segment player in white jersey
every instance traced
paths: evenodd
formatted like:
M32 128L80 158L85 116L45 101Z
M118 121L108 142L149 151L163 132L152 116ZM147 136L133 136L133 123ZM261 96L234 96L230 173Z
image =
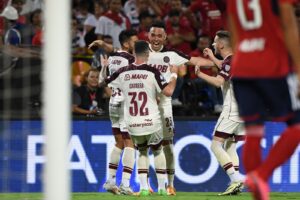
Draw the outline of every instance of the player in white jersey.
M115 138L116 143L110 155L109 164L109 175L108 179L103 186L106 190L115 194L126 194L130 195L134 193L133 192L130 187L130 178L133 170L135 159L135 151L134 146L129 134L128 134L124 119L124 99L123 94L119 88L111 85L107 85L111 88L112 92L109 104L109 114L112 125L112 131ZM122 45L122 49L111 54L108 60L108 65L109 75L113 74L122 67L127 66L134 62L134 58L131 53L133 48L134 42L138 40L136 31L132 30L126 30L121 32L119 36L119 40ZM122 151L123 153L122 161L123 167L122 179L119 189L116 185L116 174ZM101 83L106 76L106 67L103 66L100 77L101 77Z
M161 22L155 22L151 27L148 35L149 41L149 46L151 51L149 57L148 64L158 69L168 82L171 74L169 66L171 65L180 66L186 63L193 65L197 65L208 66L213 65L212 61L198 57L191 57L186 55L181 52L174 49L167 49L164 45L167 37L164 24ZM164 151L166 159L168 180L167 191L168 195L176 195L176 191L174 187L174 181L175 167L173 147L174 125L173 115L172 110L171 97L167 97L161 93L159 106L161 113L161 117L163 125L163 129L164 137L163 143Z
M239 117L238 107L234 95L231 80L231 61L233 53L230 42L230 34L226 31L218 31L216 34L213 45L215 50L215 54L220 54L224 60L222 61L217 59L209 48L204 49L204 55L206 55L219 67L220 71L216 77L202 73L199 67L196 67L196 73L198 77L217 87L221 87L223 95L223 109L215 126L211 147L211 149L222 167L229 177L231 182L227 189L219 195L232 195L237 194L241 191L243 184L239 174L239 159L236 148L236 142L244 140L245 134L243 121Z
M154 22L151 27L148 35L149 39L149 44L150 52L149 59L147 63L151 66L158 69L167 81L169 81L171 74L169 65L180 66L188 62L190 65L209 66L214 65L212 61L198 57L191 57L180 52L174 49L167 49L164 45L167 37L164 24L161 22ZM176 191L174 187L174 180L175 168L173 147L174 125L173 114L172 110L171 97L167 97L161 93L160 95L159 107L163 126L163 135L164 133L163 147L166 159L168 180L167 191L168 195L176 195ZM98 40L93 42L90 46L100 46L105 48L109 52L113 51L113 47L110 45L100 40Z
M167 96L171 96L175 88L178 69L175 67L171 69L171 76L168 84L161 74L160 74L158 70L146 64L149 56L149 50L148 43L144 41L137 41L134 48L135 62L128 66L122 68L107 78L106 82L110 84L114 87L120 88L123 93L125 101L125 107L124 114L127 128L139 152L138 167L138 172L140 180L140 195L145 196L150 195L149 191L147 178L147 174L149 166L147 161L148 153L148 148L151 147L154 157L155 170L156 172L158 183L158 193L161 195L166 195L165 183L166 163L165 157L161 146L163 138L161 117L157 102L157 96L160 92Z

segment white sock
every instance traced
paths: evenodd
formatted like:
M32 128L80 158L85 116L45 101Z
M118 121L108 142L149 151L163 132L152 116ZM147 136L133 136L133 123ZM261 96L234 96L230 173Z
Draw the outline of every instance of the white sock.
M122 179L122 183L125 187L129 187L130 183L130 180L134 165L135 159L135 150L133 148L129 147L125 147L124 150L122 160L123 168Z
M235 171L239 176L239 180L241 180L241 179L239 171L239 158L237 152L236 146L236 142L235 142L231 140L226 140L226 143L225 141L224 147L226 151L230 157L232 161Z
M147 159L148 159L148 151L147 149L142 151L139 150L139 154L137 163L138 171L138 175L140 182L140 190L144 189L147 190L149 189L148 184L148 180L147 176L149 167Z
M155 150L157 151L153 151L154 157L154 161L156 173L158 184L158 190L163 189L165 189L166 175L166 161L165 156L162 150Z
M174 155L173 144L168 144L170 145L163 146L163 150L166 158L166 169L168 181L168 186L174 187L174 183L175 169L175 162Z
M122 151L123 150L119 148L115 146L114 146L110 155L109 166L109 176L108 180L112 183L116 183L116 173L120 159Z
M230 156L228 154L224 149L222 145L223 145L223 143L215 140L212 140L211 149L216 157L218 161L223 168L225 172L226 172L229 177L232 183L238 181L238 176L235 172L235 170L232 163Z

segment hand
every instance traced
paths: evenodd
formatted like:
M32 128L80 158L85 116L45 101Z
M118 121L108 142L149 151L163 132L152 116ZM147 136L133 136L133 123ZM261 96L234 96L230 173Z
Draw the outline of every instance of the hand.
M102 67L107 67L109 64L108 60L108 56L105 54L100 54L100 62Z
M206 56L210 57L210 58L214 56L214 55L211 49L209 48L205 48L203 51L204 56Z
M103 47L101 46L105 43L104 42L103 40L97 40L93 41L90 45L89 43L88 47L90 49L95 46L99 47Z
M173 65L169 65L170 69L170 72L173 73L174 73L178 74L179 68L179 67Z
M200 66L195 66L195 73L197 76L200 71Z

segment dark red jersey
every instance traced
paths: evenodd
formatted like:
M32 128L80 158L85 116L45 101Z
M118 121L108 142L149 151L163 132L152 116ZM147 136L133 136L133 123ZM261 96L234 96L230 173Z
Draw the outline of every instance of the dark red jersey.
M237 40L235 50L235 55L232 62L232 73L234 77L249 78L263 78L282 77L288 74L291 70L288 52L285 46L284 41L283 31L281 27L279 13L279 4L286 3L292 4L297 0L228 0L227 8L228 14L231 18L235 27L237 35Z

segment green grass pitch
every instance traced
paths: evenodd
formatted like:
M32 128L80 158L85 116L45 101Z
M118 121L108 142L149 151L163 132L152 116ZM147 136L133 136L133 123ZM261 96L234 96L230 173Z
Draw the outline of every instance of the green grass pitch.
M243 193L237 196L217 196L218 193L200 192L177 192L177 196L162 196L152 195L148 197L136 197L134 196L114 195L107 193L73 193L71 199L74 200L131 200L164 200L168 199L173 200L251 200L251 194L246 192ZM0 193L0 200L43 200L43 197L41 193ZM271 193L271 200L300 200L300 193Z

